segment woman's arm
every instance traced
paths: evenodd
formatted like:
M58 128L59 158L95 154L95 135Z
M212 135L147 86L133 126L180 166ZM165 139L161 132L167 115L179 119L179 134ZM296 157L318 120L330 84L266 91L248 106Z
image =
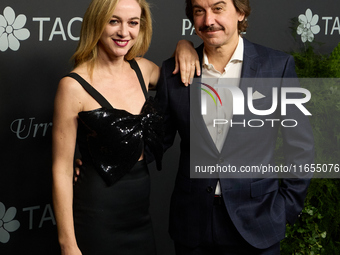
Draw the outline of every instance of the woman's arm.
M77 84L70 78L63 78L59 84L55 99L53 122L52 141L52 169L53 183L52 187L54 211L57 223L58 237L61 248L62 254L81 254L76 242L74 228L72 204L73 204L73 163L77 131L77 115L80 110L80 100L73 95L79 95L79 90Z
M195 68L198 76L200 75L200 65L197 53L193 46L192 42L185 40L180 40L177 44L176 50L173 55L175 59L176 64L173 73L174 75L180 71L181 76L181 80L185 86L189 85L194 77L195 73ZM136 58L137 61L144 74L145 82L149 83L149 89L152 90L156 87L160 74L160 69L157 65L150 61L146 59L142 58Z
M192 42L190 41L184 40L180 40L177 44L175 54L174 52L175 62L175 68L173 72L174 75L180 71L181 77L181 81L185 84L183 85L187 86L192 83L191 82L195 75L195 68L197 76L200 76L201 70L200 64L197 52L196 51Z
M160 68L154 63L144 58L136 58L136 60L141 70L146 86L148 85L148 90L154 90L156 87L160 74Z
M160 76L160 70L159 66L150 61L149 60L150 64L150 74L149 89L151 90L155 90Z

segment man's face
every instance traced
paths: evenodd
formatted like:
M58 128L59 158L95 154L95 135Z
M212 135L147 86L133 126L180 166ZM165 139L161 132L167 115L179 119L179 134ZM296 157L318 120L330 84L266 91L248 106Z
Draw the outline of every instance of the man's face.
M237 12L233 3L232 0L192 0L194 25L197 35L203 40L206 47L220 47L229 43L237 42L238 38L238 21L242 21L244 19L244 15Z

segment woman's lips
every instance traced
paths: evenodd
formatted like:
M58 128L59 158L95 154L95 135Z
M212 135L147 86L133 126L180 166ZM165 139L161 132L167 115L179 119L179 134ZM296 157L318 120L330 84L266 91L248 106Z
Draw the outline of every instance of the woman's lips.
M123 47L127 46L128 42L129 44L129 40L117 40L113 39L113 40L117 46L118 45L119 47Z

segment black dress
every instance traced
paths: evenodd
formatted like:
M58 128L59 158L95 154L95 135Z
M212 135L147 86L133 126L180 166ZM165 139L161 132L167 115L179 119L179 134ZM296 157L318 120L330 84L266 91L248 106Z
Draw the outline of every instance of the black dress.
M151 97L146 100L139 115L134 115L124 110L114 109L102 95L77 74L71 73L67 75L77 80L92 97L98 101L102 108L90 111L79 112L77 141L82 158L83 164L79 178L74 187L74 196L73 205L75 230L78 246L84 255L136 255L140 254L151 255L156 253L152 225L149 213L149 202L150 182L148 169L145 160L137 161L145 147L153 152L159 171L161 166L162 151L162 119L155 107L155 103ZM144 81L137 63L133 60L129 63L136 73L145 96L147 96Z

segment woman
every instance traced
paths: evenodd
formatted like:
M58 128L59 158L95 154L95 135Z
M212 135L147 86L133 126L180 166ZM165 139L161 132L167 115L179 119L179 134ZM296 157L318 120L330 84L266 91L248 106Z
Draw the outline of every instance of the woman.
M79 45L74 57L75 69L60 81L55 99L53 135L53 199L58 231L58 236L62 254L145 254L150 255L155 254L155 248L151 222L148 211L150 186L148 170L143 158L143 149L146 144L154 154L159 168L162 155L161 143L162 133L162 117L158 114L152 99L146 99L147 89L155 86L159 77L159 67L150 61L140 57L147 51L151 38L151 19L148 5L145 0L93 0L84 16ZM73 188L73 160L76 141L82 154L83 164L82 174ZM186 63L192 63L191 58Z

